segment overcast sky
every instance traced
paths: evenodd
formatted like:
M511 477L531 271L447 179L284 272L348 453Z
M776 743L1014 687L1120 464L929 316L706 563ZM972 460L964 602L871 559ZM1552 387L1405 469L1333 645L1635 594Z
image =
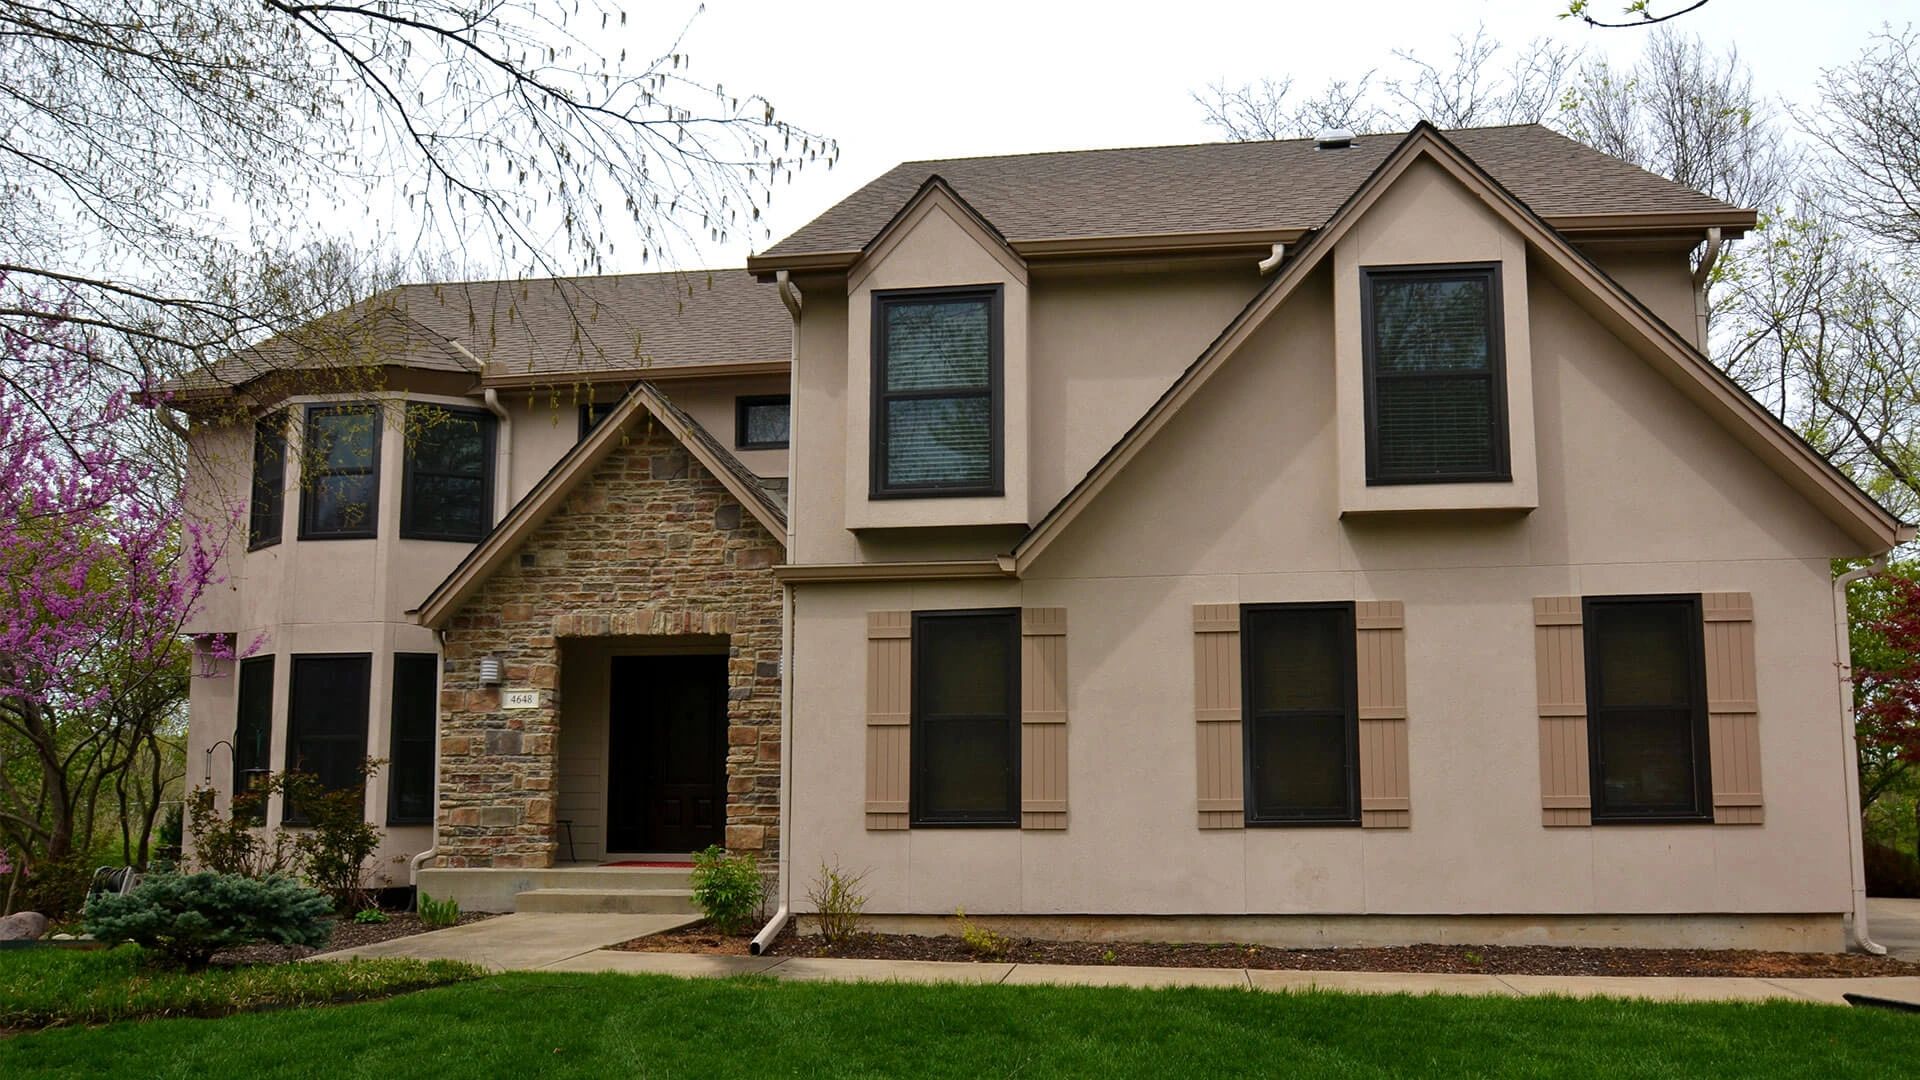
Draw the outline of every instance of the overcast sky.
M1233 83L1292 76L1299 91L1315 92L1326 80L1393 66L1396 48L1442 63L1456 36L1483 24L1490 35L1512 46L1545 36L1632 63L1646 31L1594 29L1555 17L1565 0L1333 0L1326 2L1184 0L1150 4L977 0L961 6L838 0L830 4L736 0L709 0L684 42L695 78L769 96L785 119L839 139L843 156L832 171L810 170L776 192L768 223L776 241L897 162L914 159L1214 140L1191 93L1217 80ZM1920 5L1873 0L1716 0L1670 24L1720 47L1736 45L1764 93L1797 101L1809 100L1821 69L1851 59L1881 25L1920 18ZM664 42L695 5L664 3L634 11L637 49ZM683 256L685 265L734 266L772 241L764 236ZM1601 14L1622 8L1627 0L1592 0Z

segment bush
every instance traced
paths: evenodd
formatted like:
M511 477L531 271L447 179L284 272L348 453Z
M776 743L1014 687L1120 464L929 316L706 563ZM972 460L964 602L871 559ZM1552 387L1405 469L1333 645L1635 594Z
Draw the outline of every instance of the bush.
M14 910L38 911L54 923L62 923L79 914L84 908L94 869L87 856L75 854L64 859L28 864Z
M818 874L809 888L807 896L814 908L820 936L830 950L851 940L858 934L861 918L868 899L861 888L867 871L849 874L836 863L830 865L823 861Z
M333 898L337 911L357 910L370 904L367 863L377 852L383 834L365 820L364 784L329 791L310 773L291 771L265 776L233 800L231 816L221 811L217 792L208 786L197 789L187 797L197 860L206 870L261 878L295 872ZM305 818L297 829L262 829L268 797L280 793L284 809ZM381 762L371 758L362 766L362 779Z
M422 922L434 928L444 928L456 925L460 917L460 907L456 899L435 900L423 892L418 895L418 914Z
M760 908L765 895L765 887L755 859L751 854L730 856L718 844L693 854L694 868L691 877L694 901L719 933L730 935L740 932Z
M197 787L186 797L187 813L194 842L194 859L202 868L216 873L261 878L288 873L295 868L298 853L292 836L278 829L266 834L257 827L263 818L266 796L279 787L279 778L268 778L264 783L234 798L234 813L230 816L221 811L218 792L212 787Z
M327 897L286 876L257 879L234 875L204 872L187 875L168 874L149 877L128 894L96 897L86 911L86 930L103 942L135 941L177 966L200 969L220 950L257 943L319 947L331 936L331 904Z
M1008 954L1013 944L1010 938L987 927L978 925L969 920L964 909L955 909L963 944L976 959L991 960L1000 959Z
M1869 840L1864 845L1864 863L1867 891L1870 896L1898 898L1920 898L1920 859L1889 846Z
M370 907L359 910L354 916L355 924L368 925L383 924L389 921L388 915L377 907Z

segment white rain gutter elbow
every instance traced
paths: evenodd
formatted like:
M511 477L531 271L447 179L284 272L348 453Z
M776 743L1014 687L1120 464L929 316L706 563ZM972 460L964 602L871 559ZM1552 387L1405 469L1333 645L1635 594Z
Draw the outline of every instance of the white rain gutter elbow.
M1699 263L1693 272L1692 283L1694 291L1697 347L1704 354L1708 348L1708 326L1707 283L1722 249L1722 230L1718 227L1710 227L1706 233L1706 246Z
M1864 862L1864 847L1850 649L1850 625L1848 616L1847 587L1853 582L1886 572L1890 553L1882 553L1867 566L1843 573L1834 579L1835 641L1842 723L1844 784L1851 885L1851 933L1854 945L1872 955L1886 955L1887 949L1869 937Z
M1270 255L1258 263L1259 273L1264 276L1270 273L1284 261L1287 246L1283 243L1274 243Z

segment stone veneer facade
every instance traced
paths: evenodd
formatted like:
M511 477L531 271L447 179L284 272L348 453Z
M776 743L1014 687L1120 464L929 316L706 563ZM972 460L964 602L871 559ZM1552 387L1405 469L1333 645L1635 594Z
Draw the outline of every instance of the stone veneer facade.
M781 544L685 448L642 411L633 421L625 443L605 458L452 617L445 632L441 703L437 865L444 867L546 867L555 864L559 733L566 709L560 698L562 646L567 639L677 635L726 635L729 657L726 847L772 857L778 849L781 599L770 568L781 556ZM541 700L537 709L502 711L499 688L480 685L479 659L500 657L508 686L536 688Z

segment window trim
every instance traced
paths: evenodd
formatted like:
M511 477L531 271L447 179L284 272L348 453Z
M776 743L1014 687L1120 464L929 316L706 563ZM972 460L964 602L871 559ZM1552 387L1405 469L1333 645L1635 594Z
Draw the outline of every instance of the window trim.
M1240 605L1241 692L1244 822L1247 827L1334 827L1359 826L1362 822L1359 783L1359 760L1356 611L1355 601L1339 601L1250 603ZM1256 780L1254 666L1253 659L1255 639L1252 616L1266 611L1336 611L1341 617L1342 706L1344 711L1346 793L1347 811L1337 816L1296 814L1261 814L1258 805Z
M1714 824L1709 715L1705 669L1705 636L1701 594L1694 593L1582 596L1582 647L1585 675L1587 748L1589 757L1589 818L1593 825ZM1600 751L1599 665L1596 661L1595 607L1678 603L1689 605L1689 678L1695 812L1686 814L1609 811L1606 807L1603 768Z
M403 454L402 471L402 490L399 537L405 539L470 543L478 543L490 533L494 524L494 490L496 483L497 424L494 415L486 410L428 402L407 405L409 421L415 409L437 409L451 416L471 417L478 422L482 441L481 505L483 525L476 535L460 534L423 529L413 523L415 478L417 463L417 446L407 448Z
M288 439L287 434L288 412L282 409L256 420L253 427L253 441L249 490L248 551L257 551L283 543L285 533L286 470ZM260 499L262 472L261 452L263 437L274 437L276 426L278 467L274 472L272 527L270 535L260 527Z
M297 539L304 541L356 540L377 538L382 484L381 480L385 421L383 402L362 402L311 404L306 407L303 419L301 452L302 488ZM354 412L367 412L374 417L372 454L367 473L373 477L373 489L364 528L347 531L316 532L313 525L313 491L316 483L327 476L347 474L330 471L308 474L307 466L312 457L313 420L318 416Z
M1462 483L1511 483L1513 478L1506 359L1502 264L1498 261L1370 266L1360 268L1360 302L1365 434L1365 483L1369 487ZM1493 442L1493 467L1485 472L1438 473L1413 476L1383 475L1379 468L1379 437L1376 386L1379 378L1374 316L1374 284L1377 279L1445 280L1478 276L1487 280L1488 309L1489 367L1487 376L1491 392L1489 420Z
M373 654L369 652L321 652L290 654L285 735L282 750L282 772L290 772L295 768L294 754L300 739L296 724L296 704L299 699L299 680L301 661L355 659L363 661L366 669L366 700L363 704L360 728L361 760L367 759L372 698ZM303 826L309 822L304 814L299 814L291 799L282 798L282 825Z
M914 611L912 615L909 664L911 689L909 744L909 823L911 828L1020 828L1022 823L1021 796L1022 753L1021 726L1021 636L1020 609L1016 607ZM926 680L920 677L925 650L921 626L927 620L991 617L1002 619L1008 638L1007 660L1008 704L1007 726L1011 764L1007 784L1008 807L1004 815L986 816L976 813L949 816L929 817L921 802L926 785L920 782L928 757L923 745L922 694Z
M407 652L400 651L391 655L392 677L389 681L389 714L386 825L391 826L431 825L433 821L433 803L438 781L436 763L438 699L442 669L441 657L435 653ZM428 810L424 816L408 816L400 812L400 713L401 702L397 689L400 666L404 660L425 661L431 665L433 685L429 698L430 714L427 734L423 740L416 737L409 741L424 742L429 764L427 800Z
M775 394L737 396L735 400L735 413L736 427L735 448L745 450L763 450L786 449L790 446L791 423L791 394ZM757 442L748 439L747 410L757 407L765 407L771 405L786 405L789 412L789 438L777 441Z
M1004 496L1004 350L1003 285L901 289L876 291L872 294L871 317L869 411L869 498L873 500ZM988 301L989 342L987 395L989 399L989 478L985 483L895 485L886 483L886 404L892 400L923 398L949 398L977 392L886 391L886 353L885 312L891 305L946 300L975 300L984 298Z

